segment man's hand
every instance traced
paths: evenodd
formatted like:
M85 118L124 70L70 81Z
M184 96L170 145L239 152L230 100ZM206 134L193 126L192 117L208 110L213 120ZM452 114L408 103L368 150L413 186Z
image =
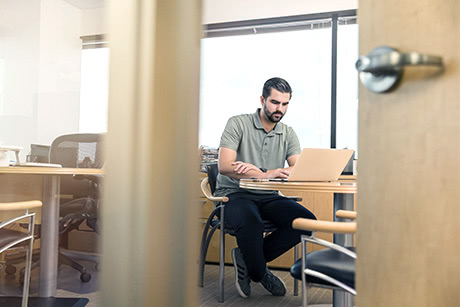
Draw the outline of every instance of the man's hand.
M268 170L266 173L262 172L258 167L252 164L241 161L236 161L236 157L237 155L235 150L223 147L219 148L219 172L222 174L237 180L241 179L252 178L263 179L278 178L287 179L298 155L289 157L288 160L289 168L281 168Z
M233 168L234 166L233 172L239 175L243 175L247 173L251 170L253 170L259 173L260 173L260 177L265 178L277 178L286 179L289 177L290 173L290 169L286 168L281 168L270 170L267 171L267 173L263 173L258 167L250 163L246 163L241 161L237 161L232 163Z
M240 175L245 174L249 171L251 170L260 171L260 169L256 166L250 163L246 163L241 161L235 161L237 162L233 162L232 165L234 167L233 171L237 174Z
M270 170L267 172L268 178L276 178L287 179L289 176L291 171L287 168L280 168L276 169Z

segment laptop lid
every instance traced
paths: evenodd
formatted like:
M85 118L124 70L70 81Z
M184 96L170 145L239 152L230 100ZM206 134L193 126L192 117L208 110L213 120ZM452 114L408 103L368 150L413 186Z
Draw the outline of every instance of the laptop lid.
M332 149L304 148L301 153L294 166L288 179L288 181L336 181L344 169L354 152L354 150L348 149Z

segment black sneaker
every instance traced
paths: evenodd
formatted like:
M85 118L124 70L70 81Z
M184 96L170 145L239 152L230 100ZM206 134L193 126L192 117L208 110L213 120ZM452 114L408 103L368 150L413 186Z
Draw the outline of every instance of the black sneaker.
M243 257L239 249L240 248L232 248L232 259L235 271L235 284L238 291L241 297L246 298L250 296L251 290L250 283L250 279L248 275L246 265L244 261Z
M282 280L267 269L265 274L260 282L266 290L270 292L272 295L277 296L284 296L286 293L286 288L285 284Z

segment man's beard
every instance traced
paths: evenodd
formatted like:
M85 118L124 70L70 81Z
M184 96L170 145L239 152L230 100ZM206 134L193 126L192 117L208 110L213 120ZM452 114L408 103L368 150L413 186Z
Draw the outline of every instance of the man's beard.
M272 123L276 123L280 121L283 118L284 114L282 112L276 111L272 113L269 113L269 112L265 105L264 105L263 109L266 116ZM275 113L276 114L282 115L278 118L280 119L274 118Z

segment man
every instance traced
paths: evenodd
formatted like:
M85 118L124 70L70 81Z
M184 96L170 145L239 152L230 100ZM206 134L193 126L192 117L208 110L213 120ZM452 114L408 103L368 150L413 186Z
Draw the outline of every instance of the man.
M249 297L251 290L250 281L259 282L273 295L282 296L287 292L283 281L268 270L265 264L281 255L300 242L301 231L292 229L292 221L297 217L316 219L310 211L293 200L278 195L277 191L250 191L239 188L239 178L287 178L301 151L298 139L292 128L280 122L287 110L292 94L291 86L282 78L272 78L265 82L260 100L261 106L255 113L236 116L229 119L221 138L219 149L219 172L216 191L216 196L226 196L230 199L226 204L225 222L231 225L235 230L238 248L232 250L232 257L236 275L236 287L241 297ZM264 229L263 220L269 220L277 226L277 230L264 238L263 233ZM289 167L284 169L286 159Z

